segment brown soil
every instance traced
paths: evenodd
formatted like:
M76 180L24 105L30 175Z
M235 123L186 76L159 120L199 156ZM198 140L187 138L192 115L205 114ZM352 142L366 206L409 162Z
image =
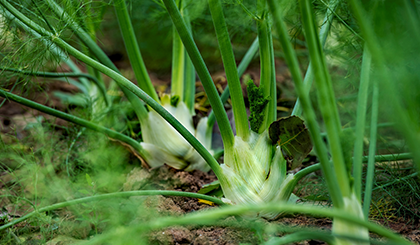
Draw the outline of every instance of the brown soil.
M22 139L25 135L24 129L28 124L37 122L37 117L41 116L46 119L46 121L58 126L65 126L69 124L66 121L58 118L53 117L45 113L21 105L15 102L7 100L4 102L5 99L0 97L0 105L4 103L0 108L0 133L13 133L18 139ZM32 84L24 91L16 89L12 92L17 94L40 104L54 108L61 111L65 111L69 108L61 103L60 99L53 95L54 91L73 93L77 91L77 87L65 82L48 80L50 81L40 81L37 83ZM2 88L8 89L9 90L13 88L11 84Z

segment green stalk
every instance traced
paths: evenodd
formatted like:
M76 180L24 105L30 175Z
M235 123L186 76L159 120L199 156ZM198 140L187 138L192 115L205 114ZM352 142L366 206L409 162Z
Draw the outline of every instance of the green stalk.
M224 145L225 151L229 151L232 150L234 139L233 133L222 103L220 99L216 88L208 71L204 61L201 56L185 23L180 13L173 0L163 0L167 10L189 55L201 81L208 97L212 108L215 112L216 119L218 123Z
M257 36L245 54L237 68L238 76L241 77L249 65L252 60L255 56L259 48L259 41Z
M320 160L322 170L325 176L329 192L335 208L339 208L343 206L342 194L337 184L339 182L331 164L328 158L327 150L319 130L315 113L310 101L309 96L306 92L301 75L299 65L296 54L289 40L289 35L280 10L279 9L279 2L272 0L268 0L268 5L273 16L273 20L279 36L279 40L284 51L285 57L293 78L298 96L301 100L302 106L306 121L317 155Z
M103 83L101 83L94 77L89 74L81 73L65 73L45 72L39 72L22 70L4 67L0 67L0 70L3 70L12 72L31 76L35 76L51 78L70 77L77 77L86 78L92 81L96 85L97 85L100 90L100 91L104 98L107 98L106 89ZM105 99L105 102L108 106L108 100Z
M269 101L264 110L264 120L260 127L258 131L260 134L266 130L277 118L276 114L277 112L276 83L275 79L274 60L274 53L272 44L271 27L267 18L267 16L263 16L260 20L257 21L258 33L260 56L260 64L261 69L260 80L260 89L262 89L264 96L269 98Z
M191 115L195 115L195 96L196 86L195 88L196 77L195 70L192 62L188 55L188 53L184 50L186 58L185 60L185 64L184 91L184 102L186 105L190 110Z
M179 132L197 151L206 161L208 163L219 179L224 178L220 167L218 163L200 142L176 119L157 102L143 91L119 73L100 63L82 53L58 37L45 30L45 29L34 23L5 0L0 0L0 4L13 14L18 19L43 36L49 39L58 46L72 55L77 59L96 69L113 79L124 88L130 91L141 99L159 114ZM232 138L233 140L233 133Z
M0 96L11 100L23 105L27 106L54 116L65 120L82 126L90 129L104 134L112 138L120 141L130 145L133 149L137 151L142 155L144 154L142 149L139 143L133 139L125 135L96 124L81 118L59 111L37 103L6 91L0 89Z
M139 234L139 232L145 232L162 229L166 227L180 225L217 225L220 221L222 219L232 216L246 215L247 214L261 212L277 212L293 214L298 213L306 214L314 216L318 216L334 218L338 218L350 223L365 227L371 231L390 240L396 244L405 245L413 245L413 244L393 232L393 231L371 222L348 215L340 210L338 209L321 208L308 205L298 205L286 203L272 203L252 205L243 205L227 206L202 212L194 212L181 217L169 217L157 219L147 223L129 226L122 226L107 233L96 236L89 240L88 244L102 244L108 241L113 237L117 237L126 236L130 234Z
M125 45L129 59L140 88L144 91L155 100L159 102L158 96L148 74L136 39L131 21L128 13L126 3L125 5L125 0L114 0L114 3L116 14Z
M268 118L267 123L268 121L267 129L276 119L277 121L277 85L276 80L275 59L273 43L272 32L272 27L271 23L267 20L268 30L269 49L271 70L271 85L270 98L271 98L268 104Z
M393 154L379 155L375 155L374 161L377 162L393 161L404 160L412 159L413 157L411 153L399 153L397 154ZM368 156L364 156L363 158L363 162L368 162Z
M372 195L372 190L374 177L375 159L376 144L377 136L377 127L376 127L378 120L379 96L379 90L377 81L374 81L373 85L372 108L371 122L370 135L369 156L368 167L366 177L366 184L364 197L363 208L364 217L368 220L370 206Z
M328 4L326 13L324 19L323 24L319 33L321 45L324 47L326 42L326 40L332 24L334 15L334 11L337 6L339 1L337 0L331 0ZM307 93L309 93L311 87L314 79L314 74L312 62L310 61L308 68L304 77L303 84L304 82ZM301 115L302 111L301 102L299 96L295 104L292 112L291 115Z
M184 47L185 58L184 85L184 101L188 108L190 109L191 115L195 115L195 107L194 109L195 101L195 91L196 87L195 84L196 80L196 76L194 66L187 52ZM187 8L184 8L183 11L184 16L183 16L186 24L191 36L192 36L192 30Z
M238 76L241 77L252 60L259 48L259 46L258 37L257 37L252 44L244 56L237 68ZM220 97L223 104L226 103L226 102L229 97L230 93L229 86L226 86L225 90L223 92ZM215 121L214 112L212 109L208 117L208 125L213 126Z
M366 44L379 71L378 73L382 75L386 84L383 86L386 90L388 98L394 106L394 107L399 109L394 110L395 118L398 118L399 127L407 141L408 145L412 151L414 162L420 172L420 153L417 149L420 141L418 135L413 133L413 128L418 128L418 122L412 122L406 113L399 108L404 108L397 96L395 92L394 81L389 81L390 75L388 70L385 65L386 58L382 52L380 42L376 36L370 20L367 16L369 16L357 0L350 0L349 2L353 10L354 16L358 22L360 30L366 42Z
M242 90L241 84L239 78L235 60L229 36L224 17L223 12L222 6L220 0L208 0L212 18L215 29L224 66L228 84L231 91L231 97L237 135L246 141L248 138L250 133L249 130L248 121Z
M95 42L88 33L84 31L82 27L80 26L63 11L59 5L52 0L47 0L45 1L48 5L56 14L60 18L66 21L69 25L69 26L79 39L79 40L83 42L96 57L100 62L114 71L120 73L116 67L104 52ZM135 112L138 118L141 118L142 113L139 108L143 106L142 102L131 92L125 88L119 85L122 91L132 105ZM58 34L54 34L58 39Z
M172 59L171 92L174 96L175 95L179 96L180 100L184 101L184 74L186 61L185 60L185 56L186 54L181 40L177 32L175 27L173 27L173 42Z
M353 158L353 167L354 189L356 197L361 201L362 177L362 164L363 150L366 115L367 102L368 96L368 91L370 80L371 57L368 49L365 48L363 56L361 75L359 89L357 108L356 128L355 133L355 140ZM371 124L376 130L377 125ZM374 154L369 151L369 155Z
M302 20L311 60L313 63L314 68L318 94L318 99L320 106L322 116L326 126L328 140L330 148L335 172L337 177L337 182L343 196L344 197L349 197L351 193L350 189L349 174L347 171L340 140L341 130L341 126L335 100L331 80L325 60L319 38L316 32L317 28L313 14L311 2L307 0L302 0L300 3L302 14Z
M301 170L297 172L294 176L296 182L298 181L309 174L316 171L321 169L321 164L319 163L312 165Z
M66 57L62 59L63 62L67 64L72 71L77 74L84 74L74 62L66 55ZM88 80L84 78L81 78L80 80L87 89L90 86ZM108 96L106 96L105 99L107 104L111 104L110 103ZM99 79L98 82L100 82Z
M103 194L87 197L72 200L55 204L37 209L33 211L2 226L0 226L0 231L10 227L24 221L33 216L37 214L54 210L74 205L96 201L98 201L116 198L121 198L135 196L151 196L155 195L174 196L178 196L201 199L209 201L221 206L225 206L226 204L217 198L201 194L189 192L180 191L158 190L140 190L138 191L131 191L112 193Z

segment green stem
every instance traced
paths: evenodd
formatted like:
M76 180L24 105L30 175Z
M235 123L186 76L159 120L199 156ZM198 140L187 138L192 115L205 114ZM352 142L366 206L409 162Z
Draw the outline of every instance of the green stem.
M260 18L260 17L256 15L256 14L251 11L244 5L242 0L236 0L236 4L239 4L243 10L247 15L255 20L259 20Z
M366 176L366 184L364 197L363 208L364 217L368 220L370 206L372 195L372 190L374 178L375 160L376 143L377 137L377 127L376 127L378 120L379 96L379 90L377 81L374 81L373 85L372 106L371 125L370 132L370 136L369 155L368 166Z
M354 188L355 194L359 201L361 201L362 177L362 163L363 151L364 137L366 116L366 112L368 95L368 91L370 80L371 57L368 49L365 48L363 56L361 75L359 89L359 93L357 107L357 116L356 121L355 140L353 158L353 166ZM375 154L369 151L369 155L373 154L373 157ZM372 124L371 122L371 126L378 126L376 124ZM376 141L376 137L374 140Z
M272 27L271 23L267 20L268 39L270 59L270 63L271 79L270 84L271 82L270 100L267 106L268 106L268 115L267 124L268 122L267 129L276 119L277 121L277 92L276 73L275 66L274 49L273 45L272 30L271 32Z
M190 58L189 57L187 52L185 50L185 57L186 55L185 63L185 67L184 88L184 101L186 105L190 110L191 115L195 115L195 97L196 85L195 87L196 77L195 70Z
M301 100L303 111L305 115L306 123L309 129L316 153L321 163L321 167L325 177L331 198L335 207L339 208L343 206L342 194L337 184L338 183L338 179L328 158L327 150L322 137L320 133L315 113L310 101L309 96L306 92L301 75L299 65L295 51L290 42L287 28L283 20L282 14L279 9L278 2L274 0L267 0L268 4L270 8L277 31L281 45L284 51L285 57L293 78L298 96Z
M226 25L222 7L220 0L209 0L209 6L219 46L230 91L236 130L237 135L246 141L250 135L247 116L241 84L239 78L235 60L228 32Z
M257 36L245 54L237 68L238 76L241 77L255 56L259 48L259 41Z
M223 156L224 152L224 149L217 149L219 150L215 150L215 152L213 154L214 158L217 159L218 159Z
M327 9L321 29L319 34L322 47L324 47L325 46L326 40L332 24L334 15L334 11L337 6L339 1L337 0L331 0L327 6ZM314 74L312 62L310 62L308 68L304 77L304 82L307 93L309 93L311 87L314 79ZM299 96L295 104L292 112L291 115L301 115L302 111L302 109L301 104Z
M264 121L258 131L260 134L266 130L276 118L276 107L277 103L276 90L276 86L274 64L274 53L272 44L271 29L269 22L266 16L257 22L259 43L261 71L260 78L260 87L263 91L264 97L269 98L269 102L266 106L264 110Z
M337 182L343 196L344 197L349 197L351 192L350 189L349 175L347 171L340 140L341 132L341 125L334 96L331 79L329 75L325 59L317 32L316 33L317 27L313 13L312 5L311 1L303 0L300 3L302 15L302 22L304 29L311 60L313 63L314 68L318 94L318 101L320 105L321 113L326 126L328 140L331 151L333 165L337 178Z
M184 101L184 78L185 64L186 64L185 60L185 56L186 54L181 40L177 32L175 27L173 27L173 39L172 62L172 73L171 78L172 76L171 87L171 94L179 96L180 100Z
M58 203L38 209L32 212L10 222L0 227L0 231L24 221L33 216L37 214L54 210L74 205L95 201L99 201L108 199L129 197L134 196L150 196L154 195L175 196L179 196L193 198L197 198L209 201L221 206L225 206L226 204L220 200L220 199L205 195L196 193L175 191L161 190L140 190L138 191L130 191L104 194L76 199L64 202Z
M258 37L257 37L252 44L244 56L237 68L238 76L241 77L249 65L259 48L259 46ZM223 92L220 96L223 104L228 100L230 93L229 86L226 86L225 90ZM209 115L208 118L208 125L212 128L215 122L214 111L212 110Z
M96 124L81 118L59 111L37 103L6 91L0 89L0 96L11 100L23 105L27 106L54 116L65 120L82 126L101 133L105 134L111 138L118 140L127 144L131 146L134 150L139 152L142 156L143 151L139 143L133 139L125 135Z
M319 163L312 165L303 169L296 173L294 177L296 181L298 181L309 174L316 171L321 169L321 164Z
M155 100L159 102L158 96L147 72L137 41L127 8L124 0L114 0L114 4L117 18L129 59L131 64L137 81L138 81L139 87Z
M61 60L65 63L66 63L73 72L73 73L80 74L84 74L74 62L66 55L66 57ZM86 88L90 87L90 85L87 79L85 78L81 78L80 80ZM106 103L109 104L110 104L110 102L108 96L106 96ZM98 80L97 78L96 80ZM99 80L98 82L100 82Z
M70 77L81 77L86 78L92 81L93 82L99 87L100 91L105 99L106 104L108 105L108 102L106 93L106 89L103 83L101 83L94 77L89 74L81 73L65 73L45 72L39 72L22 70L4 67L0 67L0 70L10 71L11 72L18 73L31 76L35 76L51 78Z
M164 109L161 105L139 88L119 73L100 63L82 53L55 35L51 34L43 28L37 25L31 21L25 16L17 10L9 3L5 0L0 0L0 4L4 6L11 13L35 31L48 38L58 46L65 50L79 60L103 73L116 81L119 85L132 92L133 96L137 96L158 113L182 135L197 151L206 161L219 179L225 178L218 163L201 143L169 112ZM232 141L233 139L233 133L232 135Z
M233 132L226 114L224 108L212 79L203 59L199 52L199 51L180 13L173 0L163 0L163 1L170 16L185 47L201 81L208 97L212 108L215 112L216 119L220 129L225 150L228 151L232 150L234 139Z
M377 155L374 156L374 161L377 162L393 161L404 160L412 159L413 157L411 153L399 153L395 154ZM363 158L363 162L368 162L369 156L364 156Z
M191 115L195 115L195 107L194 109L195 101L195 91L196 87L195 84L196 80L196 76L194 66L187 52L184 47L185 58L184 85L184 101L188 108L190 109ZM185 22L190 33L192 36L192 30L187 8L183 9L184 18Z

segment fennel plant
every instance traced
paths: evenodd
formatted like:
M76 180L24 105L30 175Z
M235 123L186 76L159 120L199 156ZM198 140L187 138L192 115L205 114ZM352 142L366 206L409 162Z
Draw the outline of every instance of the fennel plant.
M209 5L230 90L235 120L236 136L231 128L222 103L205 64L192 37L188 23L183 16L179 6L172 0L163 1L189 57L205 89L221 132L224 145L224 164L219 165L197 135L193 135L190 125L176 118L175 109L184 115L191 110L185 102L186 109L178 106L186 96L165 96L161 101L157 100L152 89L145 85L135 86L100 58L100 54L95 54L99 62L80 52L58 36L27 18L7 0L0 0L2 7L33 31L74 57L111 78L120 85L141 118L153 116L161 117L176 129L207 163L218 177L227 202L238 206L192 214L179 218L159 219L146 225L124 227L96 237L87 243L98 244L132 233L148 231L179 224L211 224L224 217L247 214L251 211L267 218L275 218L282 212L296 212L332 217L334 221L332 234L325 235L327 241L334 244L365 244L369 242L368 229L386 237L396 244L410 244L405 240L380 226L367 222L370 190L367 184L365 201L362 207L362 180L361 175L364 119L372 58L381 65L380 51L374 48L378 42L370 32L363 56L362 70L356 128L356 135L353 158L346 153L353 151L346 143L348 139L340 120L332 87L332 83L322 47L338 1L332 0L327 5L326 21L319 38L317 22L310 1L299 1L306 43L310 54L311 64L305 77L306 85L303 81L298 60L289 38L282 12L284 8L279 6L279 2L268 0L268 9L265 1L259 0L254 12L240 2L240 7L253 16L257 24L258 39L261 67L261 82L258 88L248 81L250 94L262 103L254 104L253 118L249 127L237 70L220 0L209 0ZM297 167L304 156L297 157L284 145L278 146L279 137L276 110L275 69L272 26L273 24L292 74L300 102L301 110L297 106L294 113L304 117L333 202L333 209L327 209L287 203L298 180L307 174L317 169L319 165L304 169L295 174L287 173L287 167ZM0 89L0 95L7 98L104 133L129 145L147 160L153 157L145 146L128 137L91 122L41 106ZM322 138L320 128L315 112L310 102L308 93L312 75L315 79L321 113L327 133L328 146ZM372 103L374 111L372 115L371 137L375 138L377 126L378 86L374 79ZM363 17L358 1L351 2L365 36L370 30L369 22ZM374 165L375 145L371 143L369 151L369 167ZM126 17L122 1L115 1L117 10ZM60 13L69 23L75 33L82 32L64 14ZM137 56L140 75L144 71L138 51L133 51ZM73 204L67 202L42 209L43 211ZM300 233L294 230L288 241L295 239ZM410 118L403 115L404 124L411 124ZM304 236L315 235L308 230L303 230ZM95 53L93 45L89 42L84 43ZM410 142L413 146L416 140L413 135ZM76 200L75 203L96 199L92 198L87 200ZM148 112L139 99L147 104ZM120 195L136 195L140 193L128 193ZM113 198L109 195L96 198ZM170 158L164 154L165 162ZM184 156L190 149L183 151ZM275 132L270 135L270 128Z

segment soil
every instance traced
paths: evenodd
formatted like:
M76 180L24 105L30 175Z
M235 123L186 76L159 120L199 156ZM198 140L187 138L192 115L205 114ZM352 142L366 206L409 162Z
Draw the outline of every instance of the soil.
M21 105L15 102L7 101L3 103L4 99L0 98L0 124L0 133L7 133L14 132L18 139L24 138L25 134L25 128L28 124L37 122L36 118L40 116L44 117L47 121L51 122L60 127L68 126L68 123L64 120L53 117L45 113ZM32 84L33 88L28 88L24 91L17 89L13 90L13 92L20 95L23 94L25 98L29 99L38 103L63 111L68 111L69 109L67 106L62 104L59 98L55 97L53 94L54 91L73 93L77 91L77 88L71 84L59 81L45 81ZM9 90L14 86L11 85L2 87Z
M152 244L258 244L269 238L259 236L258 231L254 231L241 227L227 227L219 226L197 227L172 227L150 233L147 239ZM127 175L122 190L126 191L146 189L163 190L171 190L195 192L199 191L203 186L216 180L216 176L211 173L204 173L200 171L186 172L176 170L166 166L148 170L135 165ZM53 118L43 113L25 107L13 102L6 101L0 108L0 128L3 139L7 138L7 135L15 135L19 140L28 135L27 125L37 121L37 116L43 116L45 121L58 126L55 130L60 130L61 127L72 127L68 123L60 119ZM185 214L202 210L218 208L191 198L155 196L146 198L144 202L149 210L160 216L180 216ZM30 93L27 98L48 106L64 111L72 109L61 103L59 99L52 95L52 91L73 92L77 90L74 86L58 81L39 82L38 86L43 89ZM420 244L420 224L415 222L408 223L403 217L390 220L379 219L375 221L388 227L412 241ZM330 231L332 222L328 219L298 215L282 217L270 222L297 227L316 227ZM88 231L92 229L91 225L81 222L79 229L73 229L71 233L54 235L46 244L52 245L59 244L71 244L89 236ZM294 102L294 98L288 93L282 93L279 100L280 114L283 112L287 114ZM293 91L290 75L286 71L277 77L279 90L284 91ZM167 90L168 81L158 76L152 76L153 80L159 91L163 92ZM34 244L41 240L37 236L39 230L31 224L32 235L27 238L25 244ZM3 209L0 214L0 222L4 215L9 215L9 218L16 218L22 216L22 212ZM223 73L218 73L213 77L219 88L222 89L227 84ZM6 170L2 167L0 188L8 188L3 183L8 183L7 178L12 178ZM259 69L252 69L247 73L258 83ZM198 113L207 113L208 107L204 101L198 109ZM324 244L322 241L310 240L294 244ZM71 220L74 215L63 210L60 214ZM24 222L16 225L13 229L25 228L28 224ZM227 222L236 218L231 217L221 222ZM278 69L284 69L284 65L277 64ZM320 173L316 173L317 177L313 181L319 180ZM196 91L200 92L202 88L198 86ZM132 201L140 197L131 197ZM25 91L14 91L19 94ZM21 207L22 211L28 208ZM264 223L269 221L259 220ZM300 193L306 195L311 193ZM0 99L1 104L4 99Z

